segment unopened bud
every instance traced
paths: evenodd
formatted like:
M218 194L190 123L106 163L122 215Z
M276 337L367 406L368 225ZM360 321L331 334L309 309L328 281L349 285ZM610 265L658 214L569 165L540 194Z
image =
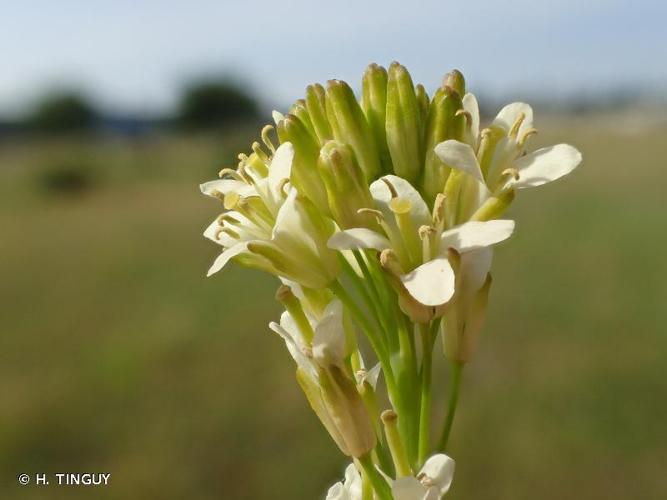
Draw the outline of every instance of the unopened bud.
M373 206L373 201L363 173L350 146L336 141L329 141L321 149L318 161L318 168L327 192L329 207L334 219L342 229L374 225L368 214L358 213L360 209Z
M324 88L319 84L314 84L307 87L306 92L306 106L311 119L314 131L319 141L320 145L333 138L333 133L326 114L326 96Z
M351 88L345 82L338 80L329 80L326 92L326 111L335 139L347 144L352 148L368 183L377 178L381 171L380 161L375 139L364 114Z
M407 69L394 61L389 67L387 93L386 132L388 148L391 156L394 173L399 176L414 184L419 177L423 160L420 138L420 111L413 82Z
M461 97L465 95L465 79L462 73L459 70L455 69L450 72L446 74L443 80L443 86L449 87L458 93Z
M387 82L388 78L386 69L376 64L370 64L363 75L362 84L362 98L361 105L376 142L379 152L380 160L383 173L391 173L393 169L387 144L385 122L386 124Z
M288 114L278 127L278 133L282 142L289 142L293 145L295 153L291 171L291 182L301 194L309 198L324 214L328 213L328 207L326 191L317 169L317 160L319 153L319 146L314 137L301 120L294 115Z
M465 129L465 116L456 113L464 108L461 97L449 87L445 87L437 92L432 101L430 106L425 138L426 145L423 182L423 190L426 195L427 202L433 202L437 193L443 192L450 170L438 157L435 153L435 147L440 143L449 139L461 140Z

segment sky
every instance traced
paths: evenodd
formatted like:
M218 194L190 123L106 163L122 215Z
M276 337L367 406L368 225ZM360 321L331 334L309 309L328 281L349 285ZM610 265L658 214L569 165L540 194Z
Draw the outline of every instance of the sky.
M0 0L2 63L0 74L0 116L22 113L35 98L52 88L74 88L84 91L106 111L160 113L173 108L184 85L200 77L230 75L260 95L265 106L286 106L301 95L307 83L341 77L356 87L367 63L374 62L387 65L395 59L407 66L415 80L435 89L444 73L455 67L465 72L469 87L497 96L529 94L568 96L579 92L596 93L626 85L667 89L667 3L662 0L625 0L403 1L313 1L135 0L26 0L19 2Z

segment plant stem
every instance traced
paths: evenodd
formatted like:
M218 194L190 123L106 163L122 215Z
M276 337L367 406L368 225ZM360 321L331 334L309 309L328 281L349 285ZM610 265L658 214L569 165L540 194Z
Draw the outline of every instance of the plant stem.
M370 452L357 459L367 477L372 485L375 492L380 500L394 500L389 486L385 480L375 467L371 458Z
M365 315L345 289L337 280L330 284L330 288L353 315L361 327L367 337L381 364L388 392L394 397L398 396L392 368L388 354L382 338L378 337L373 327Z
M432 373L432 355L434 340L435 336L431 334L430 329L425 325L419 325L422 343L423 357L421 371L421 394L420 415L419 434L418 457L418 462L420 466L425 462L430 451L431 399L432 401L431 385Z
M442 435L439 442L438 451L445 452L447 444L453 423L458 403L461 378L463 363L456 361L451 361L451 375L450 394L447 413Z

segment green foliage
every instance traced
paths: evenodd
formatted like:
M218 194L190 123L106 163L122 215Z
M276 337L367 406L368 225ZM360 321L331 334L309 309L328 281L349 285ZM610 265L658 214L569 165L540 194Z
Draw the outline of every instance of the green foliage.
M227 81L203 81L192 85L185 91L179 107L178 120L182 125L194 128L201 128L223 126L236 122L252 120L258 116L258 106L254 98L239 86Z

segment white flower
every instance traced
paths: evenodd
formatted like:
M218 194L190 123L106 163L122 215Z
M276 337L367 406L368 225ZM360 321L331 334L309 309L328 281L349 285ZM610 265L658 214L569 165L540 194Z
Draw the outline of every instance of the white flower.
M308 200L300 198L294 188L287 185L291 172L294 150L290 143L284 143L276 151L268 166L268 174L262 178L251 177L252 185L244 183L236 179L224 179L204 184L201 188L204 193L216 197L222 197L229 211L221 215L205 230L204 236L225 247L208 271L208 276L220 271L232 258L249 267L257 268L313 288L322 288L334 279L338 271L338 262L334 253L326 247L326 242L333 229L333 224L310 207Z
M335 298L327 306L321 319L317 320L308 315L308 320L314 334L311 343L307 342L303 333L290 313L286 311L281 314L280 324L273 322L268 326L283 338L290 353L297 364L301 368L313 378L318 379L318 366L325 367L332 365L342 366L344 358L348 355L343 320L343 310L342 303Z
M442 454L437 454L428 459L417 476L418 477L403 477L392 482L392 493L395 500L439 500L450 488L453 478L455 466L455 462L449 456Z
M384 234L365 228L354 228L338 232L329 239L328 247L340 250L367 248L380 251L391 248L397 255L403 269L399 279L411 296L420 303L430 307L445 304L455 293L455 275L447 255L448 249L454 249L464 258L465 254L487 248L508 238L513 232L514 222L510 220L471 221L435 235L429 245L427 256L418 228L437 226L437 221L433 220L426 204L417 191L405 180L395 176L386 176L371 185L371 192L377 208L381 215L380 224ZM488 270L485 265L475 270L486 276ZM466 259L472 262L476 259Z
M362 500L362 482L361 477L354 464L349 464L345 471L345 477L344 481L335 483L328 491L326 498L326 500Z
M581 154L572 145L560 144L525 154L525 148L528 138L536 132L533 126L533 109L527 104L518 102L507 105L498 114L489 128L479 133L479 113L475 97L468 93L464 98L464 107L470 118L467 129L466 142L447 140L437 145L435 149L436 154L447 167L464 172L469 179L459 202L461 206L461 220L466 220L491 194L508 189L521 189L539 186L558 179L574 170L581 163Z
M448 261L446 251L451 248L457 251L461 257L461 282L472 289L476 290L480 288L490 268L491 262L491 246L501 242L510 237L514 229L514 220L493 220L484 222L476 221L468 222L442 233L439 244L439 257L423 264L400 278L406 288L417 301L428 306L437 306L446 303L453 296L455 277L451 265Z

